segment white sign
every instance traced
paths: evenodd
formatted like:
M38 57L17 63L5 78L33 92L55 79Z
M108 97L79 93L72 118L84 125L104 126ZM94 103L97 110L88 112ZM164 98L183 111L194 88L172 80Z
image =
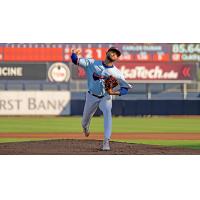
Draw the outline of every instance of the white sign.
M23 68L21 67L0 67L0 76L23 76Z
M54 65L53 63L49 69L48 74L48 76L50 81L53 82L68 82L70 78L70 71L67 65L63 63L54 63Z
M69 115L70 113L70 105L71 93L68 91L0 91L0 115Z

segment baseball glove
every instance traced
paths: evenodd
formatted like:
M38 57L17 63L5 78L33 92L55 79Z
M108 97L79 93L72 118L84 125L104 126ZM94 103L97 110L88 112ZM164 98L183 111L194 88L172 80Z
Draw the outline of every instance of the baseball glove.
M117 79L112 76L110 76L106 78L105 81L105 90L107 91L111 90L118 85L120 84L118 83Z

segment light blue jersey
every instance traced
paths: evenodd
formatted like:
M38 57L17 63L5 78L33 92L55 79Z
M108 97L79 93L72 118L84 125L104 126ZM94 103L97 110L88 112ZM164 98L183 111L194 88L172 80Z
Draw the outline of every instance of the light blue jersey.
M119 83L120 87L131 88L133 87L125 81L123 74L114 66L110 67L105 67L102 62L102 61L91 59L79 58L78 63L79 66L85 69L87 76L88 84L88 88L90 92L94 94L99 96L108 95L108 94L105 90L104 79L94 80L93 75L95 73L101 76L105 76L107 77L111 75L117 79Z

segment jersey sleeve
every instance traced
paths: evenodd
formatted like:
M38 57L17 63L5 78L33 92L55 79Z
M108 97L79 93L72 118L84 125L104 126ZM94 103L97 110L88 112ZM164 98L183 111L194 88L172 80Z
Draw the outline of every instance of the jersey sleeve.
M123 75L121 75L118 80L119 82L120 87L125 87L123 88L131 89L133 86L128 83L125 79Z
M87 58L89 59L83 58L79 58L78 60L78 64L77 62L78 66L79 66L83 68L86 68L94 63L94 62L96 60L92 59Z

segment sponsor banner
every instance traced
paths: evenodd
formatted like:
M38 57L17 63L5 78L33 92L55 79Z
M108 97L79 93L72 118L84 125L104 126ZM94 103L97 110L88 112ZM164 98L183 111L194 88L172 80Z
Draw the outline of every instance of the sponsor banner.
M53 63L48 70L48 78L50 82L68 82L70 78L71 73L70 72L68 65L67 65L64 63L58 62L60 63Z
M0 94L0 115L69 115L70 113L70 105L71 93L68 91L1 91Z
M0 80L46 80L46 78L47 64L45 63L0 63Z
M196 78L196 66L195 64L183 63L143 63L137 63L117 62L116 66L122 73L127 80L131 80L136 81L134 80L147 81L174 81L183 80L181 81L188 80L195 80ZM72 78L75 79L86 79L86 74L84 69L80 67L72 67Z
M86 79L86 73L84 69L80 67L74 65L71 67L72 79L77 80Z
M150 80L154 81L158 80L163 81L186 80L192 80L196 79L196 65L194 64L180 63L182 64L176 63L141 63L143 64L135 63L118 63L118 67L119 69L123 74L126 80Z

